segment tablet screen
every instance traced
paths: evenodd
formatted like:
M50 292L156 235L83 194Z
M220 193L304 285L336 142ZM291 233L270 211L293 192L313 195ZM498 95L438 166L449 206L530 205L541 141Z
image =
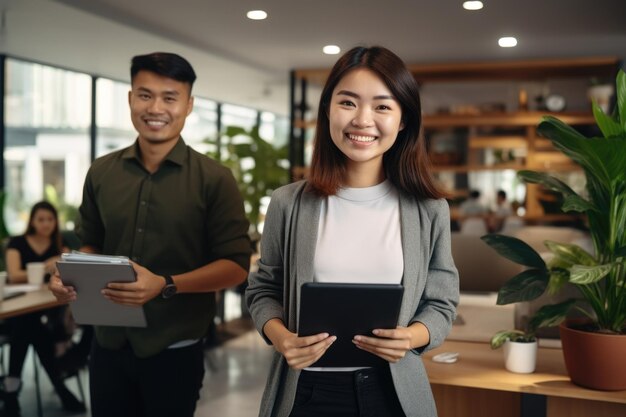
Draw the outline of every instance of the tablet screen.
M368 352L358 349L352 342L353 337L358 334L372 336L371 330L378 328L392 329L397 326L403 291L403 285L381 284L324 283L315 282L302 284L301 290L298 335L305 336L325 332L337 336L336 340L319 360L311 366L316 367L344 367L379 366L386 363L383 359Z

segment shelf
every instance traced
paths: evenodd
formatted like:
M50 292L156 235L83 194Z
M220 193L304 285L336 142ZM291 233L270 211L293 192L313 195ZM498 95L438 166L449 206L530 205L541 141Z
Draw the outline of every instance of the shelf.
M471 136L468 140L468 149L507 149L528 148L528 141L526 137L522 136Z
M606 56L604 57L587 57L564 59L525 60L489 62L451 62L445 63L408 65L409 69L419 83L479 80L489 81L496 80L530 80L571 77L601 77L614 79L620 66L620 60L616 57ZM313 84L323 85L330 71L327 67L322 69L301 69L293 71L296 79L304 79Z
M544 115L550 115L558 118L565 123L573 125L595 124L595 119L591 113L560 113L538 112L516 112L512 113L490 113L471 115L423 115L423 128L469 127L480 126L486 127L497 126L515 126L519 127L530 126L536 126Z
M294 123L294 127L302 129L316 128L316 120L295 120Z
M538 112L516 112L510 113L492 113L465 115L455 115L451 114L439 115L424 115L422 121L424 128L466 127L471 127L512 126L516 127L535 126L538 124L543 116L550 115L558 118L567 124L574 125L595 124L595 119L591 113L560 113ZM294 127L299 128L315 128L316 124L316 120L302 120L296 119L294 122Z
M514 170L520 170L527 169L526 165L518 164L510 164L502 163L504 164L490 165L450 165L446 166L436 165L432 167L433 172L450 172L463 173L473 171L491 171Z

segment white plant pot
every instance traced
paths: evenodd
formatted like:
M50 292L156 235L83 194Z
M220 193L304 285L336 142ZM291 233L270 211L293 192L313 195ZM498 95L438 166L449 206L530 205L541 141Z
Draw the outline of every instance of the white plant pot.
M505 367L508 371L516 373L530 373L534 372L536 364L537 348L537 342L525 343L527 342L512 342L508 340L503 345L504 358L505 362Z

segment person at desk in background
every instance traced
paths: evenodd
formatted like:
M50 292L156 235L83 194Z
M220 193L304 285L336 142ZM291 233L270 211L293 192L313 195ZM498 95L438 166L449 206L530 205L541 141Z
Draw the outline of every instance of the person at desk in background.
M459 207L459 212L461 216L459 220L460 224L460 232L464 234L481 235L487 233L488 229L487 209L480 201L481 193L477 190L472 190L469 196Z
M10 346L9 372L2 382L2 396L4 400L5 416L20 416L18 394L22 384L21 375L28 347L32 344L49 378L65 409L69 411L85 411L85 405L70 392L64 383L56 354L56 346L58 342L65 342L71 338L71 333L66 333L65 318L68 313L67 306L61 306L7 319L6 323L11 335ZM67 249L63 243L59 228L57 210L49 202L38 202L31 208L26 234L10 238L6 252L6 261L9 284L27 283L27 264L31 262L44 262L47 276L55 271L56 262Z
M246 293L247 303L258 331L276 351L258 415L283 417L322 416L431 417L437 414L429 382L421 360L422 353L441 344L452 327L459 295L458 274L451 255L449 207L430 175L424 143L420 136L421 116L418 84L399 57L383 47L356 47L338 59L328 78L320 100L309 181L290 184L274 192L267 212L257 272L251 273ZM300 284L311 281L403 284L405 288L398 327L391 329L375 329L373 335L355 335L353 341L357 347L385 359L389 364L379 368L310 368L337 339L328 332L302 338L296 334Z
M494 208L488 219L488 224L489 232L497 232L502 230L506 218L513 215L512 207L510 203L507 199L507 195L505 191L501 189L497 191L496 199L496 203Z
M460 214L465 217L477 216L481 216L487 213L487 209L485 207L480 201L481 193L477 190L472 190L466 200L462 202L460 206L459 205Z
M204 374L204 355L201 341L215 313L215 291L236 286L247 278L251 251L243 202L232 172L186 145L181 136L185 121L193 107L192 86L196 78L195 72L187 60L173 53L153 53L133 57L131 65L131 90L128 95L131 120L138 133L137 140L132 146L99 158L91 165L85 181L78 233L85 252L129 256L137 276L134 283L109 283L102 295L116 303L144 308L148 324L146 328L96 326L89 366L92 417L128 417L140 415L147 417L190 417L194 414ZM73 288L63 286L62 277L54 275L49 287L60 301L73 301L78 296Z

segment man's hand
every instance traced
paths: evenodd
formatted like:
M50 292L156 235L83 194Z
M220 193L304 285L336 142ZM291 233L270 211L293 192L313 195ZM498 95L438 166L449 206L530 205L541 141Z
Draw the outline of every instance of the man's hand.
M57 271L51 277L48 286L49 290L51 291L58 301L64 303L70 302L76 300L77 294L74 288L70 286L64 286Z
M108 284L106 288L101 291L104 297L116 303L131 306L140 306L159 295L165 284L164 278L135 263L131 263L136 273L136 281L131 283L117 283L113 282Z

